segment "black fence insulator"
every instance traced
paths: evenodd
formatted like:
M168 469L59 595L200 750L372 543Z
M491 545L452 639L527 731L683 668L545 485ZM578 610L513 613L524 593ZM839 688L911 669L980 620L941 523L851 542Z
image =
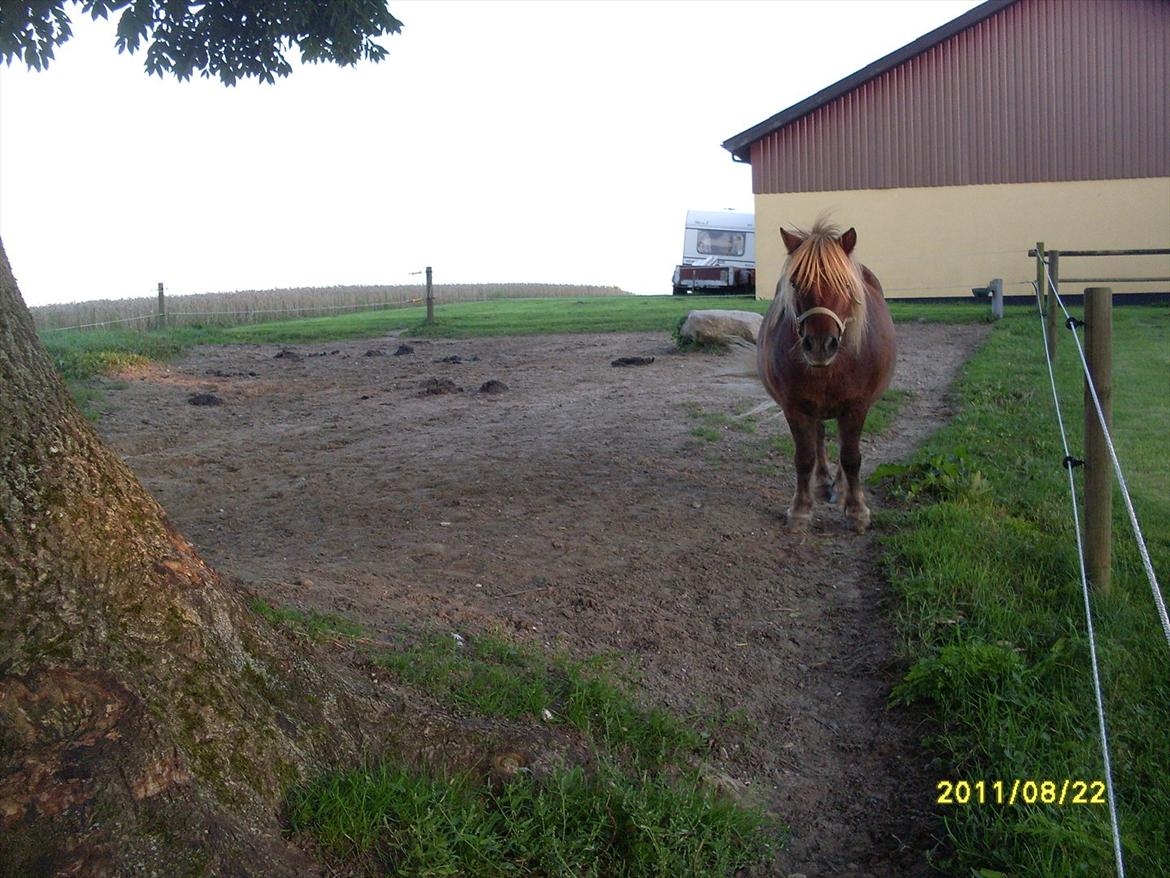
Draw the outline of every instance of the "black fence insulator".
M1084 464L1084 460L1076 458L1070 455L1068 455L1063 458L1062 464L1065 468L1070 470L1076 467L1082 467Z
M1070 316L1065 321L1066 328L1072 329L1085 326L1084 321Z

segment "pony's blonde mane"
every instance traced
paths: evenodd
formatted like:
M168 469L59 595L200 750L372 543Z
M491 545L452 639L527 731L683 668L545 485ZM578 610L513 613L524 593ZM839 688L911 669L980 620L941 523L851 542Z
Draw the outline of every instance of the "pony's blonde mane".
M820 294L814 304L832 309L844 320L849 320L843 341L855 348L866 334L867 324L866 292L860 264L839 245L841 229L821 217L808 232L797 228L796 234L804 239L786 261L783 268L777 296L781 308L788 309L795 315L799 313L795 301L797 289Z

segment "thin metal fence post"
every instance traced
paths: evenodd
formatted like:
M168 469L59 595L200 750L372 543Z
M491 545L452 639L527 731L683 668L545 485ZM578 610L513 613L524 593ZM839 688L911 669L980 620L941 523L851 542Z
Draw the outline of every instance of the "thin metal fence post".
M1088 576L1095 589L1107 594L1111 584L1111 536L1113 472L1104 434L1087 384L1091 378L1099 400L1106 427L1112 433L1112 289L1108 287L1093 287L1085 289L1085 354L1089 374L1086 378L1084 424L1085 474L1084 478L1086 567Z
M430 324L434 322L434 303L433 296L432 267L427 266L425 270L426 278L426 323Z

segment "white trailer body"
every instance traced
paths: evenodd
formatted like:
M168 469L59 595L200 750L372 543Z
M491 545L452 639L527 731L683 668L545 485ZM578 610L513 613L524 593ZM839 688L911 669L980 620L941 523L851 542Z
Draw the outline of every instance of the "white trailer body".
M725 211L692 211L687 212L682 261L675 269L672 281L673 291L677 296L686 294L749 293L754 292L755 266L754 214Z

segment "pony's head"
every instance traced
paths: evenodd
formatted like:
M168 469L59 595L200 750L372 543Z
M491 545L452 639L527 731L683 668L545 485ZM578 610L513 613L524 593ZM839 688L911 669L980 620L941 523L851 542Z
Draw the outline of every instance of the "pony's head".
M819 219L809 231L788 232L782 228L780 233L788 253L778 288L781 305L794 316L802 356L808 365L817 368L831 365L842 345L857 349L866 331L866 296L861 267L851 255L857 240L853 227L841 234L839 228Z

